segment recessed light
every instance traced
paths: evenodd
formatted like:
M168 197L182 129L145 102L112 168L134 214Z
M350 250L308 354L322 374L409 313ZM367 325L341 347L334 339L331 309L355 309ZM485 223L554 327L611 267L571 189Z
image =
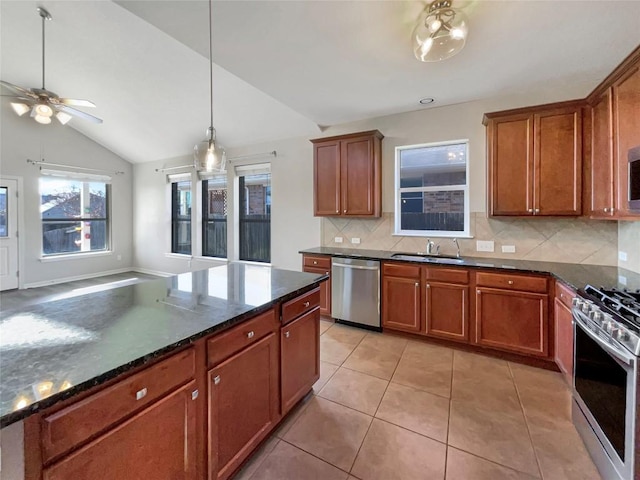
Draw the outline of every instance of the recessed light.
M419 103L423 105L427 105L432 103L436 100L434 98L430 97L426 97L419 100Z

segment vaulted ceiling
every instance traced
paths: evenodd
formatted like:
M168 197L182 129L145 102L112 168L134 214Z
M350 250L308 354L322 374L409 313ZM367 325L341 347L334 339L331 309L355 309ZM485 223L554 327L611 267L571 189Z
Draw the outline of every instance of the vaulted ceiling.
M220 141L228 147L299 136L320 136L322 126L419 109L419 98L434 97L438 106L525 92L557 100L583 97L639 44L640 1L488 1L454 1L454 6L463 7L470 21L468 44L457 56L439 63L419 63L412 55L410 34L425 3L413 1L302 1L215 1L213 7L214 27L214 122ZM203 139L209 122L208 5L204 0L63 1L1 0L0 5L0 75L3 80L26 87L40 87L41 69L40 19L35 6L45 6L54 18L47 25L46 87L63 97L86 98L98 105L90 111L105 120L100 126L74 119L69 125L133 163L187 155L195 143ZM1 115L13 114L4 103Z

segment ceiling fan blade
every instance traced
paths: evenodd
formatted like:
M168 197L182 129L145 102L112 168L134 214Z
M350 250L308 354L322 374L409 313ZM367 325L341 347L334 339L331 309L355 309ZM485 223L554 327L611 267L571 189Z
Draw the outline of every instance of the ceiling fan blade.
M30 103L31 103L35 102L33 98L29 98L16 95L0 95L0 97L9 98L7 99L13 100Z
M31 98L37 98L37 95L36 95L32 92L31 91L10 83L5 81L0 80L0 85L1 85L15 92L20 94L25 95Z
M95 116L86 113L71 107L64 105L54 105L54 108L59 111L66 113L70 115L78 117L91 122L99 124L103 123L103 120Z
M69 106L90 107L95 108L96 106L95 104L90 101L86 100L79 99L61 98L56 99L62 104Z

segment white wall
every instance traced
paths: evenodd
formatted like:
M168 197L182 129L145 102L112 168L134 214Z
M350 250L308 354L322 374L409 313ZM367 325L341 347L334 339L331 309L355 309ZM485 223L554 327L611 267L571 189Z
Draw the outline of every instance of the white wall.
M27 116L18 117L4 101L0 113L0 175L21 177L23 181L22 200L23 210L20 214L24 221L24 230L20 232L23 248L21 253L24 260L20 281L27 286L41 285L67 279L97 275L101 273L131 268L133 264L132 231L133 212L132 207L132 165L68 126L63 126L54 121L49 125L40 125ZM48 162L113 171L125 171L124 175L114 175L111 193L111 255L71 257L63 260L47 262L41 261L42 245L39 188L39 167L26 163L26 159L39 160L43 158Z
M270 163L272 177L271 262L274 267L301 270L301 260L297 250L318 245L320 241L320 219L313 217L313 181L312 144L306 138L281 141L228 150L228 158L264 153L277 150L277 158L267 156L229 162L227 166L230 203L236 197L234 189L234 165L254 163ZM192 157L186 157L135 165L134 173L135 239L135 266L143 271L175 273L209 267L220 263L215 260L199 257L194 250L194 257L167 255L170 250L170 206L166 175L183 171L194 171L187 168L163 173L154 170L175 166L192 164ZM192 202L194 215L192 239L200 235L196 218L200 213L200 198L194 195ZM228 259L237 259L233 229L229 227L228 246ZM235 223L232 203L229 209L229 226Z
M625 261L619 259L618 264L621 267L640 273L640 220L638 221L622 221L618 222L618 250L627 254L627 260Z

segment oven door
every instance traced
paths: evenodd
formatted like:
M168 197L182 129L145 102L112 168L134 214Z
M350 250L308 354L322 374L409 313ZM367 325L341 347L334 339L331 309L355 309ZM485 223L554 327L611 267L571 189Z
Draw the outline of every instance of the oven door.
M633 479L635 434L635 410L637 367L637 359L621 347L610 344L589 327L590 321L574 310L575 367L574 372L574 389L575 399L601 444L614 467L623 479Z

